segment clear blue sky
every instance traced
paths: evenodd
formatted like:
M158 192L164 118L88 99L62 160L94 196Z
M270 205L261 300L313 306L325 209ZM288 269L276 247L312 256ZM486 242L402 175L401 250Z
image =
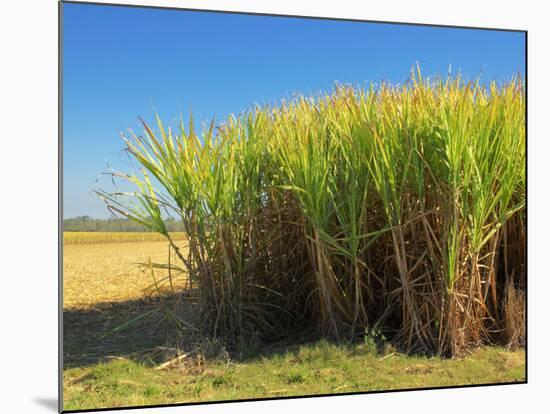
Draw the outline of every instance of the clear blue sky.
M468 78L476 78L481 72L484 80L506 81L518 72L524 73L524 33L306 19L74 4L65 4L63 10L64 218L85 215L102 218L109 216L104 204L91 192L92 188L113 189L110 180L105 176L95 183L99 173L111 168L127 171L133 167L121 151L123 144L119 134L128 129L140 131L137 115L152 121L156 109L163 121L169 122L179 117L180 108L185 120L190 108L196 120L220 119L231 113L238 113L256 103L274 103L295 93L310 94L331 89L335 82L361 85L384 80L399 83L407 79L412 65L418 61L425 75L446 74L450 65Z

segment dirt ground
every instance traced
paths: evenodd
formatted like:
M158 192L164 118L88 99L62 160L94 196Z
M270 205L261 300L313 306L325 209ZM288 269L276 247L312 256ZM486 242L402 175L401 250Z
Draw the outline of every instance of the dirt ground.
M167 242L141 242L94 244L64 245L63 276L64 309L87 308L103 303L122 302L141 298L154 291L154 282L149 269L141 267L138 263L147 263L149 257L153 263L161 263L166 264L168 260L169 247ZM174 288L183 287L185 283L185 278L183 274L173 274L173 282ZM168 276L168 271L160 269L155 269L155 276L158 281ZM167 279L161 283L165 290L170 287ZM171 264L178 264L172 251ZM179 241L178 245L183 246L185 242Z
M173 280L171 288L168 277L168 271L164 269L155 269L155 278L159 284L161 296L157 294L150 269L139 265L148 262L168 264L169 247L167 242L152 241L148 242L68 244L64 246L63 274L64 296L63 323L63 347L65 367L89 365L104 360L110 356L124 356L149 351L166 343L166 331L163 327L161 312L146 314L159 309L159 299L169 304L179 300L179 295L172 295L172 287L176 292L185 286L185 274L172 271ZM139 319L128 328L112 331L136 318ZM172 252L170 261L174 266L179 264ZM185 241L177 241L182 250L185 246Z

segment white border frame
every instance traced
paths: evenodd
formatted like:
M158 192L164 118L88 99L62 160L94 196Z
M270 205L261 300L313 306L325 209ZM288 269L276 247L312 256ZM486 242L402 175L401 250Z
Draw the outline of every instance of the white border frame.
M54 412L57 395L57 210L57 0L14 1L1 4L0 31L4 59L0 67L2 83L1 105L3 115L1 176L3 185L1 209L4 223L2 235L3 278L1 354L7 367L2 370L4 388L0 404L5 412ZM268 413L317 411L330 412L346 409L390 412L400 410L427 413L455 413L491 411L502 413L515 413L544 404L548 369L547 351L549 340L544 313L550 287L546 260L548 225L548 173L545 167L550 153L547 136L548 80L547 69L549 65L546 41L550 35L541 2L483 1L462 0L458 3L435 1L389 1L364 4L350 0L327 2L307 0L233 0L230 5L221 0L172 0L122 1L117 3L340 18L517 29L529 31L528 94L529 256L529 383L525 385L471 388L253 402L117 411L121 413L182 413L263 412Z

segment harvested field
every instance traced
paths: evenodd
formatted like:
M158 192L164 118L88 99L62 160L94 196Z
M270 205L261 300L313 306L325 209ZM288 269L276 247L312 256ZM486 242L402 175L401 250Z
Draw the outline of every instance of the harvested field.
M157 233L149 232L78 232L64 232L64 245L81 244L114 243L141 242L165 242L165 237ZM175 240L184 240L184 232L176 232L171 234L171 237Z
M63 277L64 287L64 308L85 308L106 302L121 302L144 297L144 294L153 293L153 281L149 270L140 267L138 263L146 263L149 257L153 263L168 263L169 244L164 241L143 242L93 243L89 242L76 245L70 244L64 246ZM183 287L185 283L184 276L174 274L174 288ZM166 278L169 273L165 270L155 270L155 274L158 280ZM168 290L169 284L165 279L161 286ZM180 240L179 245L184 248L184 243Z
M69 244L64 246L64 313L64 362L66 367L85 365L103 360L111 356L127 356L146 351L166 343L166 339L159 323L162 315L154 314L137 322L131 329L123 329L115 334L102 336L133 319L159 308L159 298L149 269L139 265L150 260L154 263L168 263L169 247L167 241L125 242L104 243L101 238L101 233L79 233L82 243L78 244ZM182 289L185 285L184 274L173 272L172 288L169 283L167 270L155 269L155 276L165 301L171 300L171 290ZM122 239L136 233L110 233L112 237ZM178 245L183 248L185 243L179 239ZM152 233L142 233L147 235L158 236Z

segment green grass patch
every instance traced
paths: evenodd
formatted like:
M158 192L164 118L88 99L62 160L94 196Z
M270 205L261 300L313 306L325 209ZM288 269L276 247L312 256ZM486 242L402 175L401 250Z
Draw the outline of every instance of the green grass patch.
M498 348L482 348L461 359L443 359L436 357L409 356L397 353L381 355L371 351L365 345L350 347L335 345L322 341L315 344L305 345L293 350L258 356L239 362L209 361L198 371L185 365L171 370L159 371L134 361L120 360L85 367L68 369L64 373L64 410L81 409L241 399L373 391L472 384L520 382L525 380L525 354L523 350L511 352Z

